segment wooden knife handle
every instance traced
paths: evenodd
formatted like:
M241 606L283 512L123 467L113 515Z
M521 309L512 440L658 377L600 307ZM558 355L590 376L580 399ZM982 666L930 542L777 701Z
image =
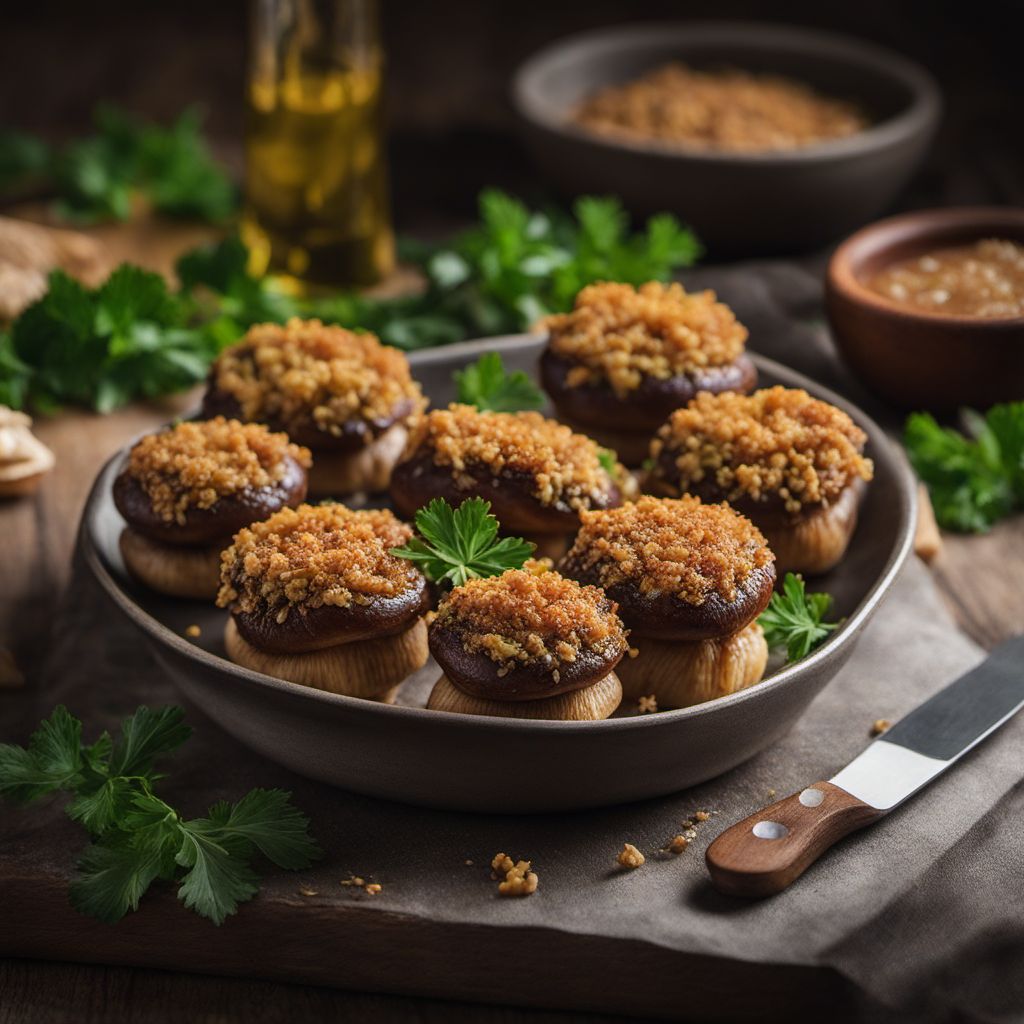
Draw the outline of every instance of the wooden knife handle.
M707 849L706 860L713 884L719 891L731 895L757 898L776 894L792 883L823 853L844 836L877 820L883 813L828 782L818 782L759 811L727 829Z

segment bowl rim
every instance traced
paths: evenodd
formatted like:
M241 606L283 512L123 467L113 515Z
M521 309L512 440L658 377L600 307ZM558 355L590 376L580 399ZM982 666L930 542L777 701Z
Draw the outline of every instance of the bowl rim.
M920 129L930 130L938 121L943 102L937 81L922 65L894 51L859 38L803 26L754 21L668 20L607 26L569 35L546 45L525 60L514 73L511 88L513 103L522 118L551 132L604 149L630 152L662 159L750 166L772 166L799 165L871 154L902 141ZM901 111L850 136L787 150L746 153L730 153L650 140L612 139L590 131L560 117L546 100L539 80L569 54L643 48L648 44L675 39L724 43L741 36L745 44L768 50L781 44L821 52L906 86L912 97Z
M962 313L934 312L906 306L871 289L854 272L854 261L859 255L883 253L897 242L887 237L890 232L904 227L910 230L899 237L898 243L913 239L925 240L954 228L1005 224L1024 233L1024 207L986 205L923 209L902 213L875 221L859 229L841 242L830 257L826 271L826 292L831 291L858 305L865 306L893 318L935 328L943 326L971 327L979 331L1000 331L1024 328L1024 313L1015 316L985 317ZM988 232L979 230L979 239Z
M327 703L348 714L384 721L429 723L440 730L477 731L483 726L532 736L538 732L576 734L664 727L684 719L695 719L750 700L764 699L768 692L812 674L853 644L861 630L891 586L912 550L917 504L916 490L908 464L879 425L853 403L795 370L759 354L750 353L758 369L793 381L785 386L812 386L814 395L848 412L869 435L871 443L885 452L895 471L898 489L896 542L877 578L843 625L807 657L783 668L757 685L693 706L646 715L582 722L516 719L447 712L426 716L423 708L385 704L319 690L253 671L200 648L156 619L135 602L108 569L93 538L91 528L103 493L136 438L130 439L105 462L92 485L82 513L79 530L79 547L86 564L115 605L150 639L187 661L197 662L210 672L234 677L235 681L320 707ZM536 346L544 339L533 333L472 340L409 354L413 367L463 355L469 358L492 350L506 351Z

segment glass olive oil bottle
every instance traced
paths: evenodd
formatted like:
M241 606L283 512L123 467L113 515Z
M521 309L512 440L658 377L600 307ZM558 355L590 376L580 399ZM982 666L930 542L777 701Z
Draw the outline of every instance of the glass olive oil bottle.
M251 0L252 39L247 99L245 203L241 235L251 251L252 273L276 273L292 279L297 289L318 285L341 286L374 284L393 269L394 255L380 109L383 62L376 0Z

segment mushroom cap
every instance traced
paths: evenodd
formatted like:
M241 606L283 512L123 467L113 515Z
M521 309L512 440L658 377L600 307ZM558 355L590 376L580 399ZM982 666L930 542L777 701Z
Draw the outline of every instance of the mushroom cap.
M579 515L574 509L544 504L535 495L536 479L527 473L517 472L494 478L484 466L477 476L467 467L475 482L470 489L460 488L449 467L436 465L428 452L414 452L412 456L397 464L391 473L390 494L394 506L403 517L410 518L433 498L440 496L456 507L469 497L478 496L490 502L494 514L505 532L551 534L573 533L579 525ZM594 500L594 507L607 508L621 504L622 496L618 485L610 482L607 492Z
M581 582L601 587L618 604L620 616L635 636L687 642L724 636L744 627L764 610L770 600L776 577L774 558L761 531L727 504L705 505L693 496L675 499L645 496L616 510L583 513L583 522L573 546L558 567L562 573Z
M576 364L547 348L541 356L540 369L542 384L561 413L581 423L600 426L614 424L620 429L656 431L675 409L684 406L700 392L751 391L757 384L757 371L749 357L742 354L729 364L708 367L689 373L663 378L645 376L637 387L624 395L618 395L605 379L571 386L566 383L566 377Z
M462 637L455 629L439 627L436 621L429 626L429 641L431 653L447 677L463 692L482 699L506 701L527 701L548 698L592 685L607 676L622 659L626 649L609 646L607 650L591 649L584 650L573 662L560 664L556 682L549 665L538 662L517 665L504 675L500 674L502 666L483 653L467 651L464 647Z
M671 593L645 593L636 581L627 581L607 587L606 592L618 604L620 616L634 637L686 642L725 637L742 629L759 616L768 605L776 583L776 572L774 562L753 570L739 587L735 598L731 602L713 590L700 605L692 604ZM563 562L560 570L584 583L596 583L597 575L593 570L574 572L572 565Z
M289 607L287 617L278 622L279 609L261 606L252 611L232 611L237 631L245 641L258 650L276 654L298 654L363 640L394 636L408 629L415 619L429 610L430 600L427 580L418 573L406 591L393 597L378 597L366 604L352 604L344 607L328 605L313 607L298 605Z
M282 479L268 486L246 489L221 497L210 508L188 507L183 514L184 522L164 519L154 511L149 497L139 480L125 468L116 478L113 487L113 498L118 511L136 532L159 543L184 546L209 545L229 540L235 532L252 523L265 518L284 507L297 505L305 498L307 489L307 471L295 458L287 454L283 458L286 470Z

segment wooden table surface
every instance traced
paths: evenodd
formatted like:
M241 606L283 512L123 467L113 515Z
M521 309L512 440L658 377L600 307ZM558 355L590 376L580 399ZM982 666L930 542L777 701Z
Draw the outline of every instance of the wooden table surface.
M341 992L256 981L214 979L137 969L15 962L0 965L0 1024L30 1024L34 1022L130 1020L152 1022L176 1020L261 1021L320 1019L375 1021L553 1021L594 1020L594 1016L469 1006L425 1000ZM104 417L74 410L37 422L38 436L56 452L58 463L35 497L0 504L0 645L11 653L26 682L0 692L3 712L16 720L19 703L27 705L46 646L48 623L67 579L78 520L87 492L102 463L132 435L161 423L195 400L186 394L162 403L133 406ZM963 630L987 648L1024 629L1024 518L1016 517L978 538L945 536L943 550L932 566L937 581ZM166 270L174 251L195 237L168 236L138 229L150 263ZM118 256L142 248L117 233Z

